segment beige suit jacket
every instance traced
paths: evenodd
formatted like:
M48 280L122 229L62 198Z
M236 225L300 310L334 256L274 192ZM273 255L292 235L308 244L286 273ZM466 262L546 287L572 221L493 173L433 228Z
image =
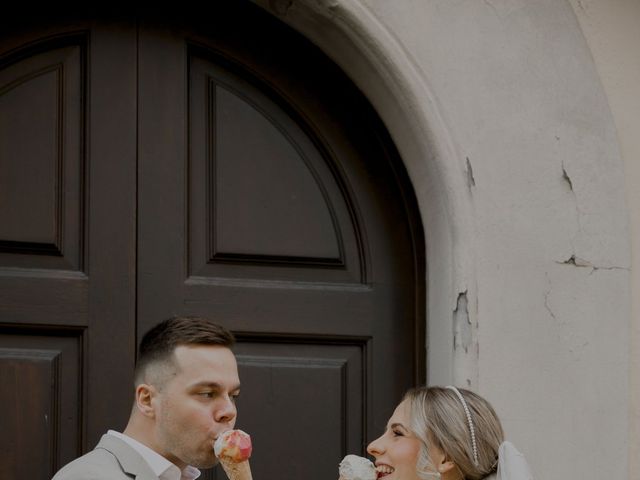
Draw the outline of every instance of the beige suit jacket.
M94 450L64 466L52 479L55 480L159 480L153 472L142 456L124 441L111 435L104 434Z

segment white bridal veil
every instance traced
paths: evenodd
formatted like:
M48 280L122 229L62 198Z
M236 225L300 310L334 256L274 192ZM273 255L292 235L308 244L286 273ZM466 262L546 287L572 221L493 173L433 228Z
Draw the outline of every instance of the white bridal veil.
M523 454L519 452L511 442L505 441L499 446L499 458L496 479L499 480L533 480L533 476L526 460Z

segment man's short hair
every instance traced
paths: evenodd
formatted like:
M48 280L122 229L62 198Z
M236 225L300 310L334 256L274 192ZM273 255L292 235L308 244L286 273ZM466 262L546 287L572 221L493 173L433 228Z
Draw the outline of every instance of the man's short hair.
M235 343L235 338L229 330L205 318L194 316L176 316L163 321L152 328L144 335L140 344L138 357L134 375L136 385L145 382L144 378L149 366L157 364L170 364L175 348L182 345L199 345L220 346L231 348Z

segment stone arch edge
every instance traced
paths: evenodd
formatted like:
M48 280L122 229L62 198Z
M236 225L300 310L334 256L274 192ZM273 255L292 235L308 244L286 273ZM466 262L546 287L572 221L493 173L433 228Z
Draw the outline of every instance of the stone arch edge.
M397 40L359 0L303 0L288 2L269 0L252 0L257 4L295 29L321 48L359 87L377 111L395 143L414 189L424 229L427 270L426 316L428 320L426 345L427 375L425 382L436 384L477 382L477 362L472 359L455 359L452 321L457 310L460 298L464 297L468 316L474 316L475 295L471 238L471 200L469 196L467 165L456 150L452 137L425 74Z

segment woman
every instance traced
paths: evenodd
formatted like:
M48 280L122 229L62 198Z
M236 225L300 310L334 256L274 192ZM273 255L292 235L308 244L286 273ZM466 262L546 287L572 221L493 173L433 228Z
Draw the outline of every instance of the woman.
M509 442L505 442L502 428L496 413L488 402L473 392L450 386L446 387L423 387L410 390L396 409L388 423L385 432L368 446L367 452L374 457L379 479L392 480L411 480L440 478L444 480L478 480L482 479L515 480L529 480L533 478L524 457Z

